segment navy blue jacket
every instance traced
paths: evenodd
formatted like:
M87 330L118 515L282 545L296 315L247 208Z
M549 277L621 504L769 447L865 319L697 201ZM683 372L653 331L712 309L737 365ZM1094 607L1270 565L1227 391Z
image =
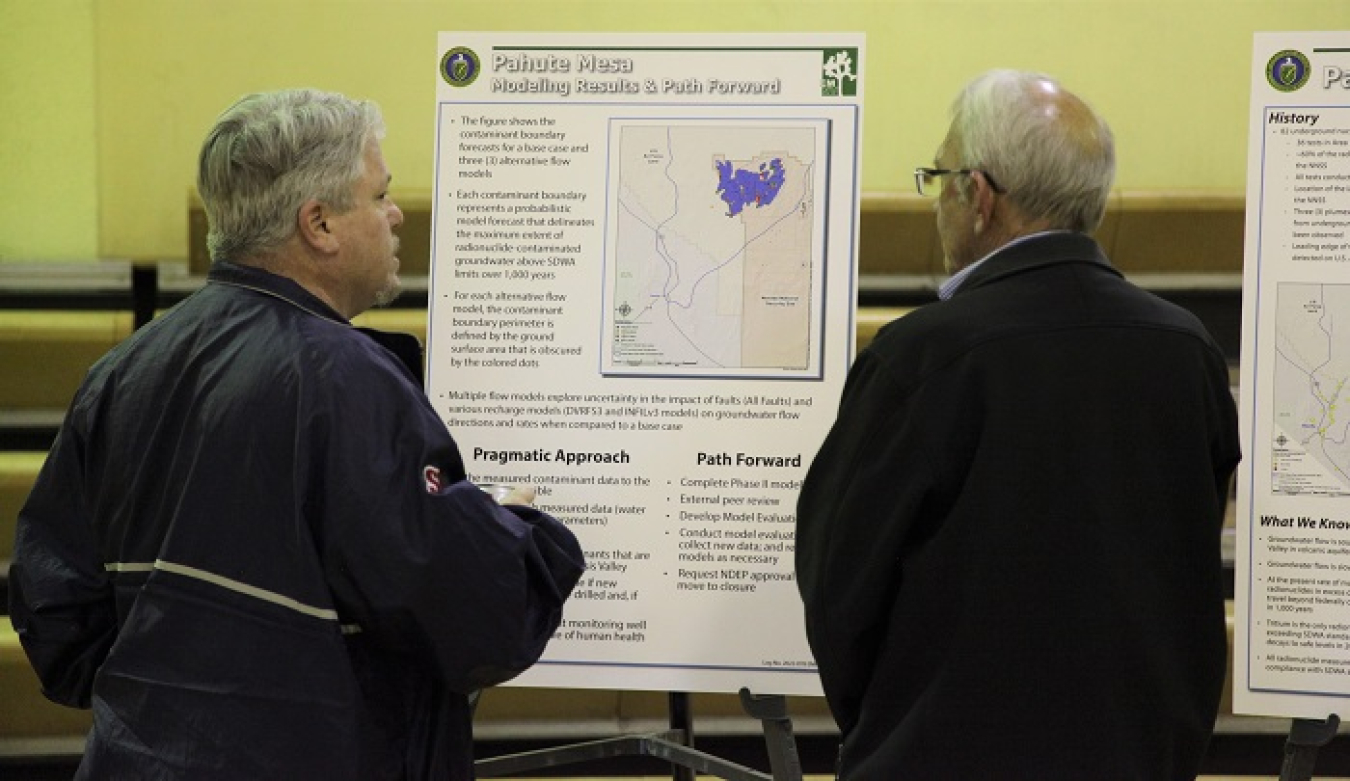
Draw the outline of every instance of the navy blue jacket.
M464 779L472 777L471 725L466 693L516 676L536 661L560 620L562 606L585 565L576 539L559 521L527 507L501 508L467 480L457 447L424 395L413 369L379 342L387 341L415 361L418 351L392 336L361 332L291 280L251 268L221 263L213 267L205 287L122 343L90 369L20 517L11 577L11 618L49 698L68 705L94 708L94 721L79 779Z
M921 308L887 326L857 359L844 389L837 421L810 469L799 499L796 562L810 640L828 700L843 734L842 771L848 781L913 779L1154 781L1194 778L1214 723L1225 672L1226 643L1220 531L1231 474L1239 458L1236 412L1224 357L1194 316L1122 280L1089 236L1057 233L1008 247L979 266L950 300Z

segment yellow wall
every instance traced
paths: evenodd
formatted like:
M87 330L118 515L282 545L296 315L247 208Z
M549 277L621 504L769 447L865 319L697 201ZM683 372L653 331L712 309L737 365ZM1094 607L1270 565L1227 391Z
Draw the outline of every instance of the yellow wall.
M0 96L10 121L0 124L0 151L40 136L45 141L17 166L10 151L0 158L0 255L57 258L86 250L113 257L181 258L186 256L185 204L199 141L217 113L244 92L288 86L316 86L374 99L383 106L390 129L384 148L398 188L430 189L437 30L677 31L863 31L867 33L864 190L909 188L911 168L929 160L945 126L945 109L961 83L984 69L999 66L1044 70L1093 101L1117 130L1120 161L1118 185L1125 188L1242 188L1245 179L1246 121L1254 30L1350 29L1350 0L577 0L0 0ZM11 90L9 69L17 64L36 78ZM31 199L18 218L8 216L10 202ZM90 212L88 188L96 187L96 210ZM48 49L81 49L67 58ZM56 128L73 138L49 139Z
M89 259L99 255L94 71L95 63L93 0L0 0L0 261L39 259Z

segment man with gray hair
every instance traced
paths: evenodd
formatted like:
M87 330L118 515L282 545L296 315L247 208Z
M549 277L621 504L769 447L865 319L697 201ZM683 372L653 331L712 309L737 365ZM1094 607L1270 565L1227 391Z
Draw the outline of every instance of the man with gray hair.
M951 278L940 288L940 300L889 324L857 358L844 389L837 419L805 479L798 505L796 562L808 633L828 700L842 733L840 776L851 781L927 779L1148 780L1194 778L1212 731L1224 679L1226 647L1220 533L1231 474L1241 456L1225 357L1195 316L1125 282L1090 235L1102 218L1114 174L1113 135L1090 107L1050 77L996 70L974 80L955 101L951 126L931 166L915 171L919 192L935 197L938 229Z
M585 564L576 539L560 522L530 507L534 493L524 489L498 503L467 481L460 453L420 387L421 355L416 339L354 328L349 319L398 293L397 236L402 214L389 195L390 176L381 153L382 120L375 105L311 90L249 95L221 115L200 152L198 185L210 222L211 267L205 287L113 349L90 369L20 517L10 583L12 620L49 698L93 711L93 726L77 779L354 779L471 779L470 692L518 675L538 659Z

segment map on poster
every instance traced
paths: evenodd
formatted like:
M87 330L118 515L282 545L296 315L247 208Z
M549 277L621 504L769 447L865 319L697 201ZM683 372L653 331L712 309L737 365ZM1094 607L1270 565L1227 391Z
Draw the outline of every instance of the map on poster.
M1276 353L1273 396L1274 436L1272 444L1271 483L1272 495L1350 496L1350 284L1279 283L1276 310Z
M766 370L807 371L812 367L812 325L819 322L813 282L819 271L821 235L815 188L816 148L825 129L816 125L688 121L615 121L611 137L617 149L611 212L615 227L609 307L609 374L756 373Z

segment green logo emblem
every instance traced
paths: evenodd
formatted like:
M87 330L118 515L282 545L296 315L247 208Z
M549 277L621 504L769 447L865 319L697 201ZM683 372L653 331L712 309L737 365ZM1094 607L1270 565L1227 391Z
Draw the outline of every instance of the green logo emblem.
M822 96L856 96L858 74L854 70L858 62L858 48L823 49L821 89Z
M1276 89L1283 92L1292 92L1298 90L1307 83L1311 72L1310 64L1307 58L1300 52L1293 50L1284 50L1276 54L1269 60L1265 70L1269 84Z

